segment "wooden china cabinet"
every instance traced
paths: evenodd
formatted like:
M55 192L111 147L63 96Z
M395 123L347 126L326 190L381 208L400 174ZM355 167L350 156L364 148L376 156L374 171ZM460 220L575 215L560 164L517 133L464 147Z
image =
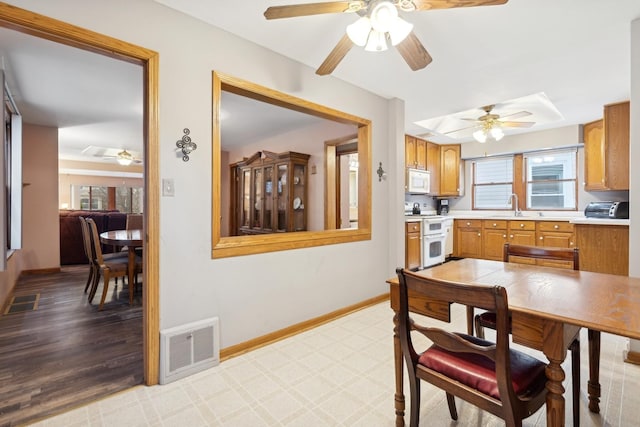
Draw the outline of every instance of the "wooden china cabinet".
M261 150L250 157L230 165L231 189L230 214L232 235L243 235L303 231L307 229L307 208L308 159L311 155L294 152L275 153Z

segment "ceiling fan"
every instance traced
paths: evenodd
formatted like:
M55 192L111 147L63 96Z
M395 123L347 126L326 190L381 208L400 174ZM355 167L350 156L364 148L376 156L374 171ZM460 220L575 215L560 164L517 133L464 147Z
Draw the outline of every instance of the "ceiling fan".
M128 166L132 164L139 164L143 162L135 151L127 151L126 149L110 148L104 148L93 146L89 146L83 150L82 155L90 155L94 157L99 157L105 160L114 160L123 166Z
M498 5L505 4L509 0L352 0L277 6L268 7L264 14L267 20L333 13L355 13L361 17L347 28L346 32L328 56L316 71L317 75L326 75L331 73L354 45L362 46L368 51L381 51L387 49L387 41L398 48L400 54L414 72L425 67L433 60L413 31L413 25L405 21L398 16L398 12L409 12L425 10L480 6Z
M487 138L491 137L497 141L501 139L504 135L503 128L528 128L534 125L536 122L522 121L514 121L512 120L532 115L527 111L522 111L502 116L493 113L494 105L489 105L481 107L485 114L476 118L461 118L461 120L476 122L473 126L461 128L444 133L448 135L465 130L473 129L477 129L472 135L477 141L482 143L486 142ZM504 120L508 118L510 120Z

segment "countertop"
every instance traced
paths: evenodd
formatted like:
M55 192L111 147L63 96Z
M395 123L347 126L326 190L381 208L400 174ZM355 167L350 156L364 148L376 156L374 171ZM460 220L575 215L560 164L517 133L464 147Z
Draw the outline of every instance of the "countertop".
M441 217L453 219L476 219L499 220L534 221L566 221L575 224L600 225L620 225L627 226L631 223L629 219L616 219L594 218L588 218L584 216L575 216L575 212L572 212L573 216L565 213L551 213L540 216L538 214L526 213L521 216L516 216L512 213L508 214L502 214L488 213L484 214L477 212L458 212L452 211L447 215ZM434 215L405 215L405 222L413 222L420 221L425 218L432 217Z

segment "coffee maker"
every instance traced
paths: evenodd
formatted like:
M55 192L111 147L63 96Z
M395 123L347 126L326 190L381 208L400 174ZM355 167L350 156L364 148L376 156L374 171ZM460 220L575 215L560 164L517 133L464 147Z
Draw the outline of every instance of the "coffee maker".
M447 215L449 211L449 200L447 199L438 199L437 202L437 206L436 210L438 215Z

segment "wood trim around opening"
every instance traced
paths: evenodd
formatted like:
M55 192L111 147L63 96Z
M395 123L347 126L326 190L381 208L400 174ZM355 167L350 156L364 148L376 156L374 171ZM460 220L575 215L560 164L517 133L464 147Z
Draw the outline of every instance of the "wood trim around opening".
M144 180L146 234L144 252L144 278L145 290L143 298L143 346L144 382L148 385L158 384L159 368L159 219L159 197L160 192L158 162L159 157L158 146L158 86L159 56L156 52L42 15L0 2L0 26L70 46L141 65L143 69L144 100L145 175Z

